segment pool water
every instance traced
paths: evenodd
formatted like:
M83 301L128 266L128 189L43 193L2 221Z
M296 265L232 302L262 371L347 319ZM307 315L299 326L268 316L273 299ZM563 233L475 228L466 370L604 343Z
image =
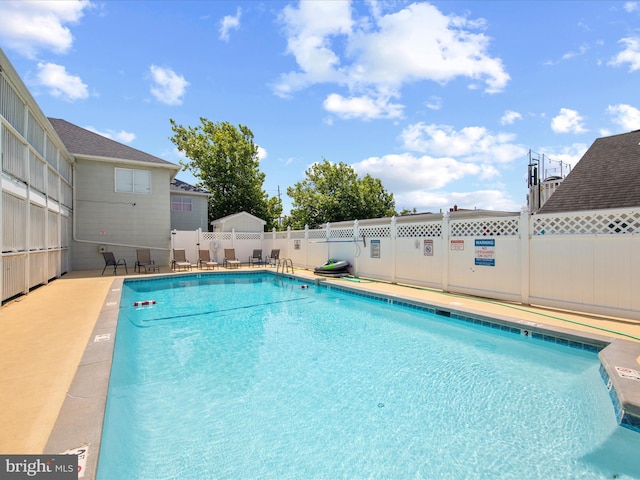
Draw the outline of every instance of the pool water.
M598 354L496 330L315 285L302 289L302 283L267 274L235 274L131 281L124 284L98 469L98 479L484 479L570 479L640 478L640 434L617 425L607 389L599 375ZM155 300L155 304L134 308L134 301Z

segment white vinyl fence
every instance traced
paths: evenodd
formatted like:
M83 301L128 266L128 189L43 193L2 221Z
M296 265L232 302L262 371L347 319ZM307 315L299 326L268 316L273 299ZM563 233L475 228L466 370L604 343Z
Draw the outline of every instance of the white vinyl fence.
M280 258L289 258L297 268L312 269L331 258L349 261L352 275L384 281L425 287L501 300L571 309L583 312L636 319L640 316L640 212L626 209L539 215L530 216L524 208L520 215L479 217L462 211L451 214L422 216L417 220L411 217L345 222L324 228L262 233L230 232L172 232L173 248L185 248L189 259L195 262L199 256L196 250L208 248L220 264L224 260L224 248L234 248L237 258L246 263L254 249L261 249L265 257L275 248L280 249Z

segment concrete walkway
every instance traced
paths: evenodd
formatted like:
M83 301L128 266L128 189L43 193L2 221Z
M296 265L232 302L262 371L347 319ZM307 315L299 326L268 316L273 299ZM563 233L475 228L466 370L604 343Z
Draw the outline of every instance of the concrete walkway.
M100 271L81 271L70 273L11 302L0 308L0 454L39 454L43 451L85 350L91 341L90 337L111 286L114 277L110 275L100 276ZM640 322L621 318L610 318L545 308L537 308L445 293L438 291L363 280L323 279L327 281L359 289L421 301L439 308L461 310L489 316L506 317L609 337L619 337L640 342ZM308 271L296 270L296 274L308 279L310 283L319 278ZM640 369L640 356L635 365Z

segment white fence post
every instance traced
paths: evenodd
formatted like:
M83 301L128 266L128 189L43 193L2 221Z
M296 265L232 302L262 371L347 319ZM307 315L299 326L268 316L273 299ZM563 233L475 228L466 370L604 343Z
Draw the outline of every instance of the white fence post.
M397 233L396 216L392 216L390 223L390 230L391 264L392 269L391 276L391 283L396 283L396 245Z
M356 218L356 220L354 220L353 230L354 240L356 247L355 251L358 252L359 250L359 222ZM358 262L358 256L360 255L354 255L354 259L353 272L354 276L358 277L358 270L357 266Z
M520 243L521 276L521 302L526 305L529 305L530 282L530 216L528 207L524 205L521 210L519 223Z
M449 222L450 218L448 210L443 213L442 224L441 228L442 238L442 243L441 247L442 251L442 291L448 291L449 265L449 251L450 227Z
M305 246L305 268L309 268L309 263L308 259L309 251L309 228L308 224L305 224L304 234Z

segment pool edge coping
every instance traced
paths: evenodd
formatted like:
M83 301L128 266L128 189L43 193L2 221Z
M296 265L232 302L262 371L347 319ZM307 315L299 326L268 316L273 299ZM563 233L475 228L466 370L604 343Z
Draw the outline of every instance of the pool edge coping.
M45 447L44 453L63 453L74 452L81 448L86 448L83 478L92 480L96 479L100 447L117 325L120 307L120 298L125 278L115 278L110 287L84 353ZM348 285L341 285L329 282L324 278L314 278L313 284L331 289L341 290L358 295L425 310L448 311L451 318L472 323L485 322L537 333L545 340L561 338L592 346L596 349L601 363L600 374L610 395L618 423L622 426L640 432L640 381L623 377L615 367L634 364L636 357L640 358L640 343L624 339L521 320L500 314L487 314L473 308L437 305L396 294L368 291ZM186 276L237 275L277 274L267 269L249 272L218 272L194 273ZM287 273L280 276L307 283L309 278ZM153 278L178 277L170 273ZM134 282L138 279L127 279Z

